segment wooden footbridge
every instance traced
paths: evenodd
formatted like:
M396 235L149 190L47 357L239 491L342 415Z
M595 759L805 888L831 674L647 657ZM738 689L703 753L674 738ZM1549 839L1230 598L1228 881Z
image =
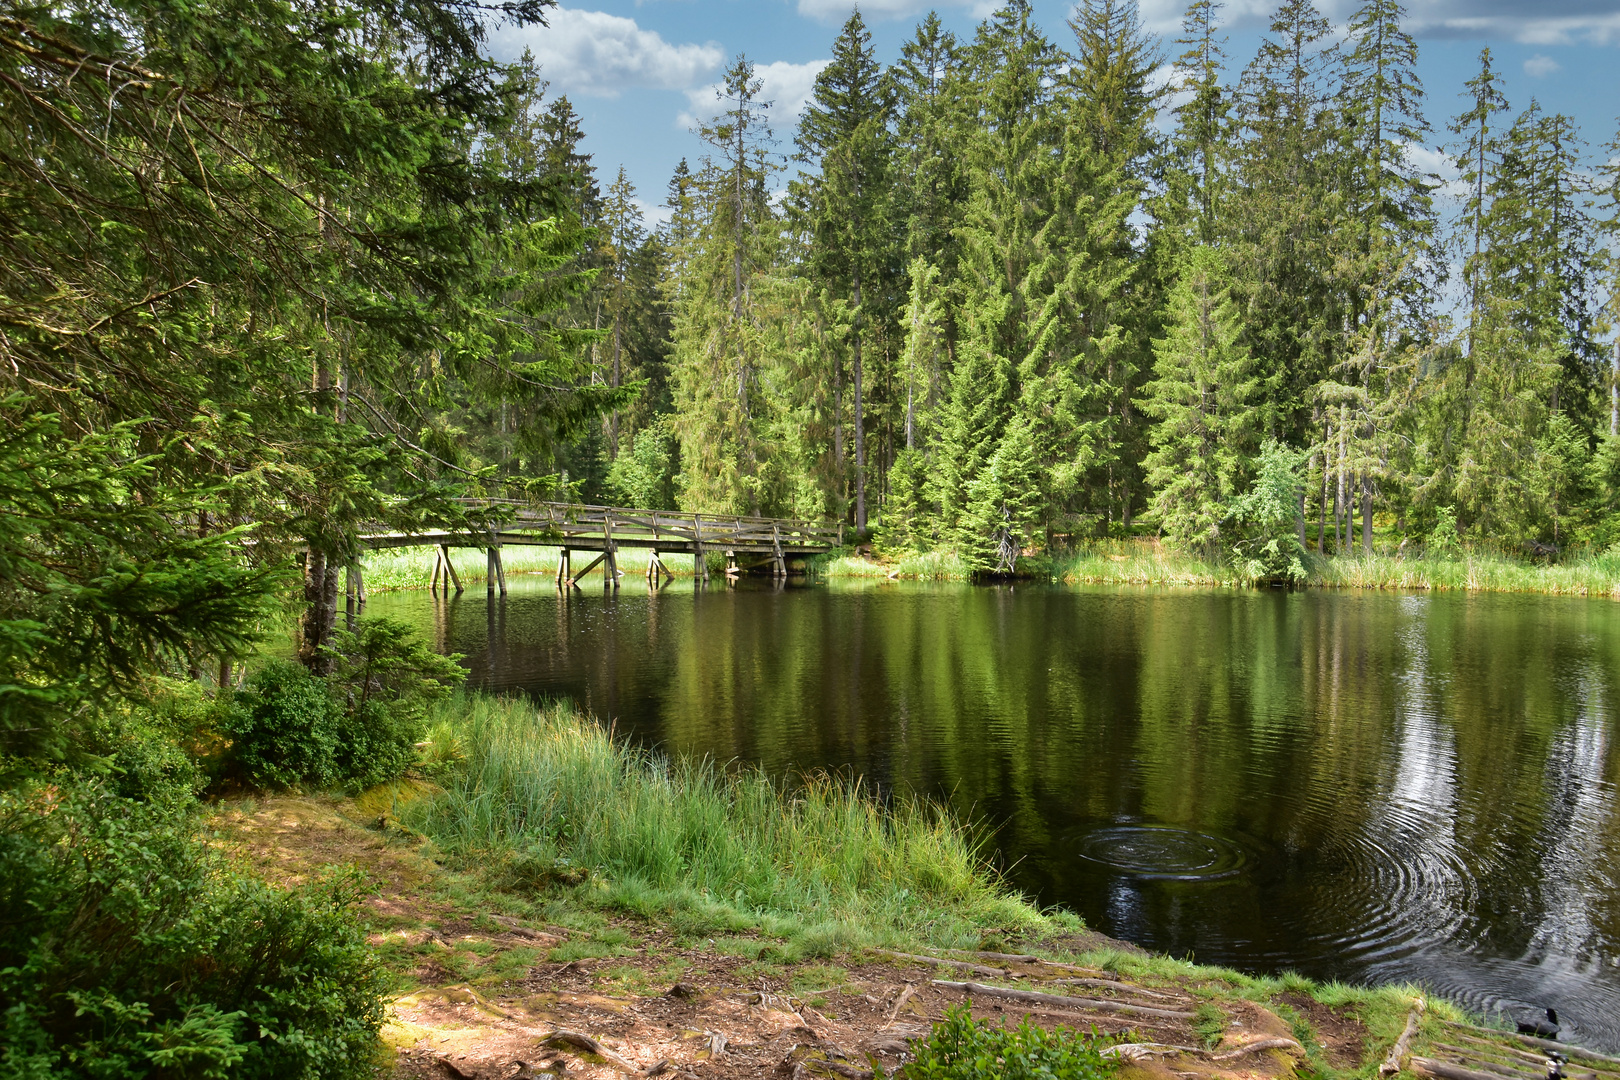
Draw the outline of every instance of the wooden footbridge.
M651 584L673 575L662 557L684 553L692 556L694 577L709 581L708 555L723 553L727 579L766 569L774 578L787 578L791 568L842 543L844 526L838 522L630 509L586 505L489 499L468 504L501 522L479 532L428 529L406 532L372 532L359 538L367 550L428 546L436 548L430 588L462 593L461 580L449 556L451 548L484 548L488 559L487 589L505 595L507 587L501 553L505 546L556 547L560 552L557 588L571 587L600 567L606 588L619 588L618 552L626 547L650 551L646 574ZM350 566L347 591L351 604L365 597L361 565ZM574 553L596 556L576 571L573 566Z

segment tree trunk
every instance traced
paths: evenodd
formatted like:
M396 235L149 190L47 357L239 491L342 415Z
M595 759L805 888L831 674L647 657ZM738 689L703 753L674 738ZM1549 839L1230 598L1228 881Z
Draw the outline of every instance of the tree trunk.
M1363 472L1361 478L1362 512L1362 530L1363 550L1365 555L1369 556L1373 555L1373 527L1372 523L1373 503L1373 494L1370 474Z
M862 355L858 321L854 341L852 377L855 466L856 504L855 527L857 532L864 532L866 527L865 458L862 380ZM859 305L859 290L857 285L856 302Z
M312 546L305 552L304 569L304 598L306 607L300 629L299 660L315 674L326 675L330 668L330 662L321 651L329 644L332 631L335 626L339 568L336 560Z

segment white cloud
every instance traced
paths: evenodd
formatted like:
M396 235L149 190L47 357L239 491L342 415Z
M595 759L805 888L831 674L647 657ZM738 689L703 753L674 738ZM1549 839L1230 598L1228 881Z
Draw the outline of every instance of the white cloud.
M941 0L934 2L927 0L861 0L858 4L853 0L798 0L798 14L827 23L843 23L857 5L865 18L877 20L899 18L920 14L931 8L981 6L973 0Z
M1552 58L1541 54L1537 54L1524 62L1523 68L1526 73L1533 78L1544 78L1561 70L1562 66Z
M1406 143L1405 148L1408 161L1421 174L1438 178L1441 182L1439 193L1442 197L1460 198L1467 194L1466 188L1460 184L1458 169L1452 158L1443 152L1420 144Z
M1620 43L1620 14L1613 0L1539 0L1533 5L1520 0L1408 0L1407 28L1422 36L1454 38L1505 38L1532 45L1561 45L1583 40L1598 44ZM1220 12L1223 29L1265 31L1277 0L1230 0ZM1179 32L1186 0L1140 0L1140 12L1145 25L1153 31L1173 37ZM1320 0L1318 6L1331 21L1343 26L1363 0Z
M547 15L549 27L531 26L492 35L492 51L499 59L516 59L527 46L556 91L612 98L628 87L684 89L713 71L723 60L723 51L716 43L672 45L655 32L641 29L634 20L602 12L557 8Z
M756 66L754 75L763 83L759 99L770 104L769 117L778 134L783 135L791 124L795 123L812 95L816 77L832 61L823 59L798 64L782 61ZM677 118L677 125L686 128L696 127L702 118L715 116L720 110L723 84L716 83L686 91L691 107Z

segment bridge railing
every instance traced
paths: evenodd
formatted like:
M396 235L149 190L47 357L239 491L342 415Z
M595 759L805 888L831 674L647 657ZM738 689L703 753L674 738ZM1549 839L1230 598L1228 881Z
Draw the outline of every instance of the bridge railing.
M623 508L592 505L493 499L466 500L470 504L509 511L504 529L531 529L557 534L563 541L572 536L649 540L665 539L720 548L732 545L780 545L784 547L836 547L843 542L843 523L800 519Z

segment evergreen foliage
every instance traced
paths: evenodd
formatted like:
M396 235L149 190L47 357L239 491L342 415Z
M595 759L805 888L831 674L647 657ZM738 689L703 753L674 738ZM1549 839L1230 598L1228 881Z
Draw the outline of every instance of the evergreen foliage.
M1148 482L1156 491L1151 506L1166 536L1179 543L1208 549L1220 542L1222 526L1250 468L1259 432L1259 384L1253 373L1254 363L1242 341L1239 314L1230 298L1223 258L1213 249L1202 245L1189 251L1176 286L1170 291L1167 335L1155 343L1155 379L1145 387L1144 411L1155 420L1150 437L1154 449L1145 460Z

